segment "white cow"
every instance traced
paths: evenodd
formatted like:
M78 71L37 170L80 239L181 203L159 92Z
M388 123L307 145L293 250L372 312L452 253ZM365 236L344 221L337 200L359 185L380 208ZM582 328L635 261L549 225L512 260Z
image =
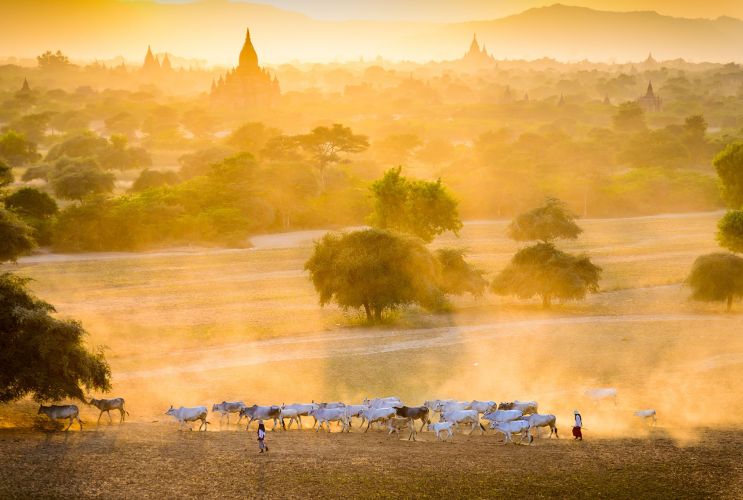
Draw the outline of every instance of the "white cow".
M172 405L165 413L166 415L173 416L179 423L179 428L181 428L188 422L192 422L198 420L202 421L199 427L199 431L203 427L205 432L207 429L207 425L210 423L206 420L208 411L206 406L188 407L184 407L182 406L176 409ZM193 430L192 429L189 425L189 430Z
M445 432L449 433L447 437L443 439L444 441L453 438L453 432L454 422L437 422L435 423L429 423L428 428L429 431L432 430L435 432L437 439L441 440L441 433Z
M311 410L319 408L319 405L315 403L303 404L297 403L287 405L282 405L282 409L293 409L297 410L298 414L299 426L301 430L302 426L301 416L310 416L310 412ZM313 426L313 429L316 424L316 419Z
M516 420L508 422L493 422L493 428L500 432L504 433L505 437L504 445L509 442L513 443L512 436L514 434L520 434L521 438L519 444L523 441L524 434L526 435L530 443L533 439L530 433L530 425L528 421L524 420Z
M487 413L483 415L483 418L492 422L493 423L500 423L512 421L522 418L523 414L522 410L496 410L496 411ZM492 423L490 428L493 428Z
M465 405L464 409L472 409L477 411L482 414L493 411L497 410L497 403L493 401L483 401L473 400Z
M657 414L655 409L645 409L643 410L639 410L634 413L635 416L643 418L646 423L649 419L652 426L657 424Z
M424 406L428 407L431 412L440 412L445 404L450 403L454 403L457 401L453 399L437 399L431 400L424 401Z
M301 425L299 423L299 414L298 410L291 408L281 408L280 414L280 418L282 423L282 427L285 429L289 429L294 421L299 429L301 429ZM288 426L285 425L284 420L288 418L290 421Z
M368 432L368 431L372 423L379 422L384 423L391 418L396 416L396 408L391 407L381 408L370 408L362 411L363 418L367 421L367 426L364 432Z
M550 426L550 432L549 439L553 434L559 439L558 431L556 427L556 417L552 414L531 414L522 418L530 423L530 428L537 428L537 437L540 437L540 427Z
M321 408L330 409L343 408L346 406L345 403L341 402L324 402L320 403L317 404Z
M398 408L404 406L404 405L400 399L396 397L383 397L385 398L364 399L362 403L372 409L385 408Z
M479 417L479 413L475 410L454 410L450 411L443 411L441 415L441 422L450 422L457 426L460 424L471 424L471 430L469 434L470 435L479 427L482 435L484 432L484 428L480 422Z
M363 405L349 405L345 406L345 410L346 416L349 420L349 429L351 426L351 419L354 417L361 418L361 426L363 426L365 422L364 415L363 417L363 412L369 408L368 406L361 404Z
M273 419L273 424L272 431L276 431L281 413L281 407L273 405L274 406L261 406L254 404L253 406L240 408L240 416L248 417L248 423L245 430L248 430L253 420L266 420Z
M82 423L79 417L79 408L75 405L55 405L47 406L41 405L38 410L37 414L46 414L50 419L54 420L69 419L69 425L63 430L67 431L76 419L81 431L82 429Z
M603 400L612 399L615 406L617 403L617 388L595 388L585 391L585 395L596 403L598 404Z
M344 408L336 408L330 409L324 408L312 409L310 415L314 416L319 426L315 430L316 432L323 428L323 424L327 424L327 428L328 432L331 432L330 426L330 422L339 422L342 426L341 432L348 431L348 419L346 416Z
M231 413L236 413L240 414L240 410L246 405L242 401L236 402L230 402L224 401L220 403L214 404L212 408L212 412L220 414L220 424L225 415L227 418L227 423L229 426L229 419ZM238 425L242 417L241 414L238 420Z

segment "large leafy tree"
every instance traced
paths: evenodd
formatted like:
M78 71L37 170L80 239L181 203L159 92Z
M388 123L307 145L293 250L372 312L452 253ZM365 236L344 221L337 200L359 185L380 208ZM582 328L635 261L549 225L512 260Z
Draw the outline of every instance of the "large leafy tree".
M14 261L20 256L30 253L36 245L33 235L33 229L12 212L6 209L0 208L0 262L10 261Z
M525 300L537 296L542 298L543 307L550 308L553 299L563 300L572 300L583 299L587 293L594 293L598 290L601 268L593 264L586 255L575 256L561 251L549 243L540 243L518 250L508 266L497 275L491 285L492 292L501 295L514 295Z
M510 237L516 241L532 241L537 240L547 243L559 238L566 239L575 239L583 230L575 223L576 215L571 212L562 201L555 198L548 198L543 206L534 209L518 216L512 221L507 230Z
M5 207L17 214L23 219L23 221L33 228L33 237L39 245L47 245L51 243L52 237L52 229L53 217L58 211L58 206L54 199L46 193L33 188L22 188L6 197L4 201Z
M466 252L462 249L450 248L443 248L435 251L434 254L440 265L440 277L439 279L440 287L444 293L454 295L461 295L465 293L469 293L477 297L482 295L487 285L487 281L483 277L484 272L476 268L466 261L464 257Z
M367 136L354 134L351 128L338 124L334 124L330 127L317 127L307 134L295 136L296 142L311 158L315 164L319 174L319 184L320 192L325 192L325 175L328 167L343 160L343 154L359 153L364 151L370 146Z
M613 117L613 124L615 129L626 132L639 131L646 129L646 123L643 109L638 103L631 101L620 104L617 112Z
M429 309L436 309L446 303L439 286L439 269L436 259L419 239L382 230L369 229L343 234L328 234L316 243L313 253L305 265L323 306L333 301L343 308L352 309L363 308L369 321L380 321L385 311L413 304L418 304Z
M9 130L0 136L0 157L12 166L21 166L39 159L40 155L37 153L36 144L28 140L24 134L16 132L13 130Z
M31 394L38 401L74 398L84 401L86 391L95 390L106 391L110 389L110 369L101 351L90 352L84 345L85 331L79 321L55 319L53 306L35 297L27 288L28 280L8 273L0 274L0 403L9 402Z
M14 176L12 171L12 167L10 166L1 159L0 160L0 189L14 182Z
M743 208L743 142L736 142L730 144L714 158L713 163L721 182L722 197L729 207L735 209Z
M730 311L734 298L743 296L743 258L729 253L713 253L698 257L693 264L691 272L686 282L692 289L692 296L694 300L710 302L725 301L727 305L727 310Z
M374 200L373 211L369 219L372 226L382 229L391 229L415 235L427 242L431 242L435 236L446 231L452 231L457 235L462 226L456 201L439 180L435 182L419 180L411 180L401 175L401 168L397 167L387 171L382 178L374 182L371 187Z

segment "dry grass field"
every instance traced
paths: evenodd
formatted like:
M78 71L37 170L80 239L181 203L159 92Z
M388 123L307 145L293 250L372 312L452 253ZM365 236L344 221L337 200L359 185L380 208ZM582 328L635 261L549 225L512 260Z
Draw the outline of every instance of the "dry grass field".
M601 292L580 303L559 304L544 312L538 303L487 295L481 299L457 298L452 314L431 315L415 310L401 313L388 326L364 327L358 316L333 308L322 309L302 268L317 232L256 237L253 249L232 250L186 248L142 254L39 256L22 259L12 270L34 279L33 290L57 307L61 315L79 318L90 333L90 344L106 346L113 373L113 396L125 397L132 418L123 427L94 424L98 413L83 406L84 432L62 433L38 430L33 403L24 402L0 408L0 497L67 496L197 497L395 496L495 497L499 495L577 497L742 497L743 399L739 383L743 375L743 313L724 314L724 305L691 303L683 281L697 255L717 250L713 233L719 213L580 221L585 234L564 248L589 253L604 270ZM310 432L273 433L271 455L258 457L252 434L219 428L213 415L209 433L179 433L163 414L170 404L192 406L228 400L273 404L319 400L354 400L394 394L414 404L435 396L468 399L537 399L542 412L556 413L559 427L567 439L573 407L582 409L589 440L581 443L541 440L532 446L500 446L499 437L457 435L454 444L433 443L429 433L419 443L396 442L380 433L321 436ZM504 236L505 222L470 222L459 237L440 237L433 245L466 247L472 261L493 277L518 247ZM620 392L617 403L592 404L583 394L587 388L613 386ZM659 428L648 432L631 412L646 407L658 410Z

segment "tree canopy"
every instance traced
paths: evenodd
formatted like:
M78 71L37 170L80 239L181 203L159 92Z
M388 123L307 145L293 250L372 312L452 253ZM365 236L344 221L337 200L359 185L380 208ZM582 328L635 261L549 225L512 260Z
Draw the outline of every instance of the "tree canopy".
M743 208L743 142L736 142L730 144L714 158L713 163L721 182L722 196L724 200L730 208L737 209Z
M644 130L646 127L644 112L641 106L637 103L633 101L630 101L620 104L617 112L613 118L613 122L614 128L620 131L633 131Z
M369 218L370 225L382 229L390 229L416 235L428 243L437 235L449 230L457 235L462 226L457 207L458 203L442 184L440 179L435 182L420 180L411 180L401 175L401 166L387 171L382 178L374 182L371 187L373 198L373 211Z
M0 135L0 158L4 159L11 166L21 166L37 160L40 156L37 152L36 144L28 140L24 134L11 130L9 130Z
M131 192L140 192L149 189L169 185L176 185L180 180L178 174L172 171L161 171L145 169L140 174L131 187Z
M717 240L721 246L733 252L739 253L743 252L743 210L731 210L726 213L718 222Z
M0 160L0 188L4 187L14 182L14 176L12 171L12 167L10 166L1 159Z
M694 263L690 274L686 282L692 289L692 298L695 300L709 302L725 301L727 305L727 311L731 309L734 298L743 297L743 258L730 253L711 253L697 258Z
M359 153L366 150L369 146L369 142L367 136L354 134L351 128L336 123L329 127L317 127L307 134L294 136L296 142L310 157L318 168L320 192L325 192L325 174L327 166L342 161L342 154Z
M0 263L8 261L14 261L20 256L30 253L36 245L33 235L33 229L8 209L0 208Z
M7 196L4 200L5 207L22 216L26 216L36 218L45 218L54 215L58 210L57 204L53 198L46 193L34 188L24 187Z
M70 158L62 157L48 175L48 179L57 197L72 200L80 200L88 195L93 194L109 193L113 191L115 178L113 174L102 170L94 158Z
M452 295L461 295L465 293L469 293L477 298L482 295L488 283L483 277L484 272L474 267L464 259L465 253L464 249L448 248L436 249L434 254L440 265L440 277L439 279L440 287L444 293Z
M534 209L518 216L512 221L507 230L510 237L517 241L535 241L550 242L558 238L569 239L575 239L583 230L575 223L576 215L572 213L562 201L554 198L548 198L543 206Z
M446 303L439 286L439 269L436 259L419 239L378 229L369 229L343 234L327 234L315 244L313 254L305 265L315 288L319 295L321 306L333 302L345 309L364 308L368 321L380 321L385 311L417 303L427 309L438 309Z
M575 300L584 298L587 293L596 293L602 269L593 264L586 255L575 256L561 251L549 243L539 243L519 250L513 257L509 265L496 276L491 285L492 291L499 295L514 295L525 300L537 296L542 298L543 307L549 308L553 299L566 300Z
M56 400L67 398L85 400L85 391L95 390L106 391L110 390L110 368L101 351L90 352L84 345L85 331L79 321L55 319L53 306L35 297L27 289L28 280L8 273L0 274L0 403L16 400L31 394L37 401Z

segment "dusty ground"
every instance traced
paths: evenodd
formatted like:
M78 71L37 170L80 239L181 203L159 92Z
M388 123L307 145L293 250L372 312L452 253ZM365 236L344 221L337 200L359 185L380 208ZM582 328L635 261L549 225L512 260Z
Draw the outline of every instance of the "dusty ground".
M579 443L567 438L537 440L533 446L503 445L495 435L456 436L452 444L434 442L431 433L419 434L420 442L396 441L380 432L321 435L310 431L268 433L269 455L258 455L253 432L231 431L201 433L176 430L172 424L128 424L78 432L0 431L0 498L68 497L145 498L362 498L379 497L412 498L512 498L537 497L588 498L740 498L743 494L743 469L740 459L743 448L743 435L739 432L701 431L701 442L679 447L659 429L644 439L592 439Z
M520 301L510 297L456 298L454 313L434 315L415 310L400 314L392 324L371 328L362 326L356 316L331 307L322 309L302 268L316 231L258 237L250 250L180 249L140 254L33 256L7 268L33 278L33 290L57 307L61 315L81 319L93 345L105 345L113 373L113 396L125 397L132 419L125 427L93 427L97 412L80 404L86 431L64 434L32 429L36 408L30 401L0 406L0 497L101 495L112 490L128 497L226 496L399 496L490 497L499 495L577 497L741 497L741 469L743 396L738 385L743 375L743 306L737 302L734 314L722 313L723 305L692 303L683 282L696 255L718 250L713 235L719 214L691 214L623 219L580 221L586 233L562 248L588 253L603 267L602 292L577 303L560 304L544 312L537 301ZM566 436L574 407L581 409L591 439L584 443L543 441L532 447L501 447L495 437L460 438L453 444L394 442L380 435L316 436L309 432L271 435L274 446L269 457L254 456L255 441L243 432L178 433L162 414L169 405L207 405L227 399L266 404L330 400L357 402L367 396L397 396L414 405L433 397L485 400L537 399L542 413L553 413ZM468 222L459 239L445 235L433 244L468 248L471 260L486 271L489 279L505 264L518 246L504 237L505 221ZM588 387L617 387L618 403L595 405L583 395ZM643 407L658 410L661 429L648 434L632 414Z

